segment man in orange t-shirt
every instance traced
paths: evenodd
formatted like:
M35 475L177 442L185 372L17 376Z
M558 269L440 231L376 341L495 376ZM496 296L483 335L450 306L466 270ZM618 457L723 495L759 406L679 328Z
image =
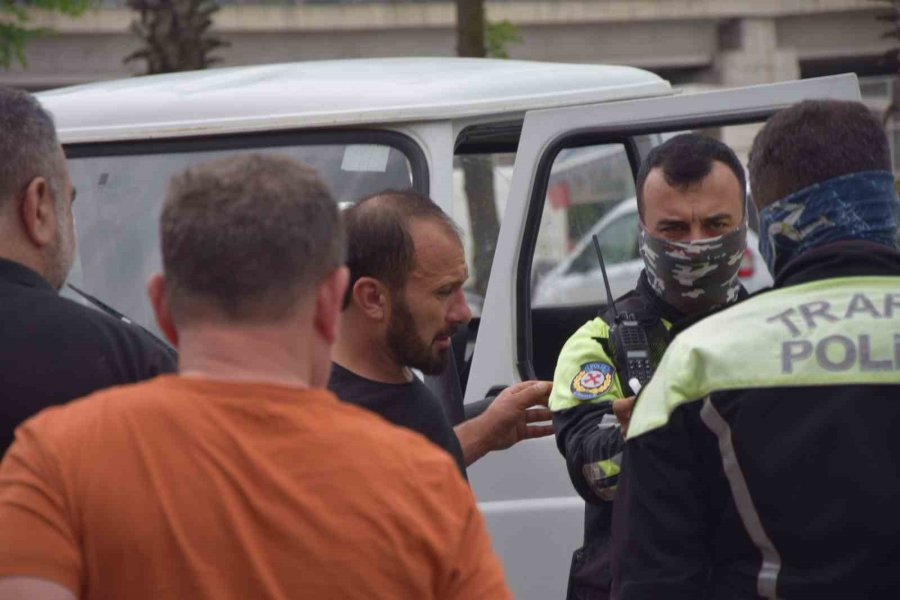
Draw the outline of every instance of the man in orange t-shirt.
M153 278L148 288L160 328L180 350L179 375L106 390L70 404L45 411L22 425L0 468L0 599L245 599L249 598L372 599L503 599L511 597L471 493L449 456L416 434L390 425L371 413L340 402L325 389L347 275L336 205L312 170L283 157L246 155L214 161L189 170L172 181L162 212L161 231L164 274Z

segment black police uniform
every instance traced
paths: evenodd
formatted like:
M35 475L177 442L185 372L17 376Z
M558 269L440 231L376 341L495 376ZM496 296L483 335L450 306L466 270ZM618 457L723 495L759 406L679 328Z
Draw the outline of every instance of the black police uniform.
M864 241L832 243L801 254L780 271L773 289L697 323L673 340L655 375L637 399L629 428L615 510L613 561L617 599L626 600L657 598L900 598L900 467L900 252Z

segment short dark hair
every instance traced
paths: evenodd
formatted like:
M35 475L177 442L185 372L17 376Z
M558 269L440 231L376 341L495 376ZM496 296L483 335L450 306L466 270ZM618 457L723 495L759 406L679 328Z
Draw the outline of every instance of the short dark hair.
M345 310L351 302L353 285L362 277L371 277L383 282L393 291L402 289L415 265L415 248L409 229L409 222L415 219L429 219L444 224L448 231L459 237L458 230L453 222L439 206L426 196L411 190L386 190L359 200L354 206L343 211L344 228L347 238L347 265L350 271L350 280L344 302Z
M219 159L192 167L171 180L162 213L160 227L162 256L170 308L175 319L202 317L210 305L221 311L227 319L237 321L274 322L290 314L306 294L344 261L344 240L336 203L313 169L285 156L253 154L242 154Z
M644 214L643 190L646 179L652 169L660 167L668 185L678 188L685 188L701 181L708 176L713 167L714 161L718 161L729 167L739 181L742 197L746 197L746 179L743 166L732 149L721 141L695 133L686 133L678 135L651 149L640 167L636 182L636 194L639 214L642 219Z
M750 154L749 169L753 199L759 208L816 183L851 173L873 170L893 170L887 137L881 124L862 103L831 100L808 100L779 111L770 118L754 139Z
M65 166L52 117L32 95L17 89L0 87L0 198L7 199L16 195L33 179L38 176L46 178L56 201L62 191Z

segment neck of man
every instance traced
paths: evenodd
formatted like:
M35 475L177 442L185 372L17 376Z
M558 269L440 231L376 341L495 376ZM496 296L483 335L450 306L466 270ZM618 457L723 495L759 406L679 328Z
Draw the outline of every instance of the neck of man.
M34 271L57 288L60 282L51 281L50 271L47 258L39 249L27 241L22 231L5 224L0 227L0 237L3 241L0 251L0 258L15 262Z
M179 373L183 376L234 382L253 382L273 384L299 388L322 388L327 383L316 367L315 358L328 350L318 340L310 326L306 332L284 324L242 325L198 324L179 331Z
M398 384L407 383L412 380L412 373L407 367L399 363L387 345L386 338L383 331L373 332L373 324L365 316L359 315L352 307L344 311L340 330L333 351L332 360L337 364L364 378L377 382Z

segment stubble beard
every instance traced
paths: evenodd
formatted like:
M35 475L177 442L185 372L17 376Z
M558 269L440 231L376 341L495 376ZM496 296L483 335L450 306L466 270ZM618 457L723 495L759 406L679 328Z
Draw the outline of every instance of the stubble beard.
M435 352L431 343L422 339L416 328L415 322L407 304L400 293L393 293L392 298L392 309L387 331L387 344L389 349L394 355L400 365L416 369L427 375L438 375L446 369L448 362L448 348Z

